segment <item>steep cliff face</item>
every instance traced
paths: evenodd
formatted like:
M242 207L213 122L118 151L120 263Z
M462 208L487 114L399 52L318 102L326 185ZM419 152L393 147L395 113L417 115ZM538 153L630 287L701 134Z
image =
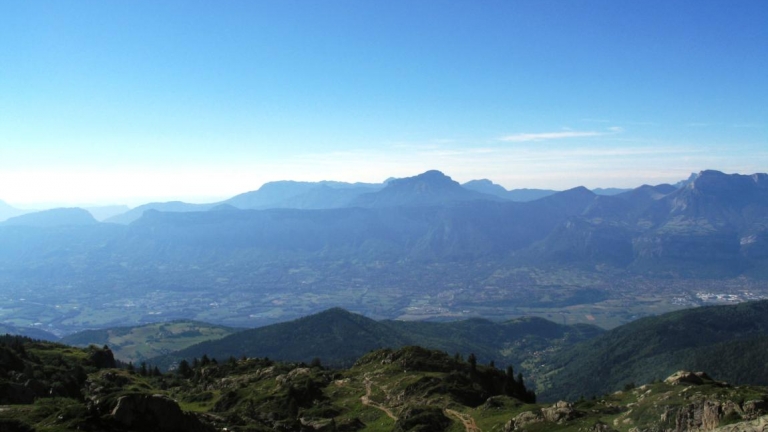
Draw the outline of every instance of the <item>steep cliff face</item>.
M675 418L675 432L694 431L710 431L716 428L722 423L724 419L746 418L744 410L736 403L730 400L724 401L716 401L704 399L680 408Z

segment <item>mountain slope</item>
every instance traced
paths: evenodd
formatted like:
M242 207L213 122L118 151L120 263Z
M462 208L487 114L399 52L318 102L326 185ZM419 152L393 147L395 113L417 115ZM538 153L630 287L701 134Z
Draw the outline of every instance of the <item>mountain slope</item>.
M33 327L19 327L8 324L0 324L0 335L17 335L44 341L58 341L59 337L46 331Z
M104 221L109 218L123 214L131 210L127 205L107 205L105 206L100 206L88 207L85 209L92 214L96 220L100 221Z
M652 225L633 241L637 259L633 266L638 270L651 269L673 272L676 267L688 272L695 272L703 276L708 274L735 275L746 271L750 268L764 268L760 262L768 257L768 174L740 175L736 174L730 175L710 170L701 172L692 182L654 202L640 217L640 221Z
M461 184L464 188L489 195L493 195L505 200L520 202L527 202L537 200L558 193L559 191L544 189L532 189L526 188L507 190L503 187L487 179L482 179L478 180L474 180ZM614 189L616 188L602 189L597 189L591 191L598 195L614 195L625 192L625 189Z
M192 204L179 201L172 202L161 202L145 204L134 208L126 212L108 218L103 222L122 224L129 224L141 218L146 211L151 210L167 212L197 212L209 210L217 204Z
M209 357L224 358L232 356L238 358L242 356L253 357L266 357L281 360L310 362L314 358L320 358L327 364L342 364L351 362L358 356L375 349L408 345L408 341L385 325L371 319L337 308L329 310L292 321L239 332L218 340L200 343L158 359L154 359L153 363L166 366L172 362L184 358L201 357L206 353Z
M0 223L10 218L22 215L30 211L18 209L12 206L1 200L0 201Z
M376 191L384 187L384 184L362 183L349 183L328 181L314 182L278 181L264 184L257 190L240 194L222 202L241 209L257 209L280 208L309 209L324 209L346 207L353 199L362 194Z
M509 199L508 194L510 193L505 188L500 185L494 183L490 180L486 179L482 179L478 180L471 180L460 185L466 189L490 195L493 195L503 199Z
M9 432L48 431L101 431L212 432L216 430L282 431L345 431L376 430L448 432L455 431L578 431L607 432L617 430L762 432L768 424L768 388L750 385L732 387L701 372L678 371L664 380L640 386L628 385L621 391L591 400L540 403L523 376L512 367L501 369L480 363L473 355L466 358L415 346L368 352L347 369L327 369L317 361L307 364L286 363L264 358L197 359L192 362L180 362L177 368L164 374L151 365L129 366L116 364L108 348L91 347L84 349L8 336L0 338L0 430ZM582 382L570 382L570 386L578 388Z
M93 225L99 223L88 211L80 208L59 208L37 212L29 213L10 218L4 222L0 223L0 225L7 226L23 226L41 228L47 228L63 226L76 226Z
M604 331L599 327L587 325L564 325L536 317L524 317L502 322L494 322L479 318L447 322L395 321L384 321L383 323L409 338L412 344L448 352L474 353L479 361L486 362L493 360L501 365L510 364L519 365L535 356L536 352L547 350L556 350L599 335Z
M204 341L218 339L236 333L237 329L194 321L184 320L149 324L140 326L112 328L96 330L87 330L63 337L60 342L65 344L83 347L91 345L108 345L112 350L116 359L126 362L132 362L137 363L142 360L179 350Z
M602 394L617 390L629 382L646 382L665 377L678 370L701 370L704 366L711 375L735 383L768 384L768 364L765 360L768 346L768 300L728 306L715 306L690 309L642 319L616 328L599 336L557 353L547 360L550 372L542 387L548 387L541 395L547 399L570 398ZM567 385L575 382L582 383L577 388Z
M122 244L127 253L158 259L198 259L215 249L222 260L232 253L256 256L279 253L286 258L315 256L363 259L396 259L406 257L421 260L455 258L500 257L527 246L544 237L571 214L580 213L594 195L585 190L573 192L566 191L532 203L497 202L482 200L443 206L405 206L364 209L358 207L323 210L272 209L268 210L244 210L236 212L209 212L177 213L150 211L130 226L128 240Z
M599 328L587 325L571 326L560 325L540 318L523 318L500 323L477 319L440 323L423 322L377 321L336 307L323 312L288 322L242 331L220 339L201 343L156 359L151 362L165 366L184 358L189 359L205 355L218 358L247 356L264 357L288 361L301 361L308 362L317 356L326 364L348 364L356 358L374 349L385 348L396 348L408 345L417 345L449 352L466 354L474 353L478 360L484 362L495 360L501 365L514 363L519 364L534 353L546 349L558 349L595 336L603 332Z
M586 190L571 194L573 204L566 220L562 221L541 240L518 254L527 258L526 262L542 264L575 265L584 268L606 264L616 268L624 268L640 274L664 275L677 278L734 277L744 273L760 277L768 275L765 264L768 260L768 179L765 174L741 175L729 175L714 171L702 171L688 186L678 189L671 185L643 186L615 196L589 197ZM557 194L538 201L553 199ZM577 204L580 200L589 204Z

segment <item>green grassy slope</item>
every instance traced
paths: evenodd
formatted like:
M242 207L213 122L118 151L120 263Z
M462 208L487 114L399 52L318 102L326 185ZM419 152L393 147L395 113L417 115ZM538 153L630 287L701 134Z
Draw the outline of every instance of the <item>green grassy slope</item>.
M357 358L372 350L382 348L396 348L408 345L417 345L464 355L474 353L480 363L487 363L493 360L500 366L508 364L519 364L526 358L539 351L560 348L595 336L603 330L589 325L565 326L539 318L523 318L501 323L478 319L441 323L425 322L377 321L337 308L292 321L239 332L218 340L205 342L150 361L165 368L182 359L200 358L203 354L220 359L231 356L264 357L280 360L309 362L314 358L320 358L325 365L349 365Z
M136 362L183 349L189 346L209 340L219 339L234 333L238 329L195 321L181 320L171 322L155 323L139 326L84 331L61 338L61 343L85 347L92 344L100 346L107 345L112 349L116 358L125 362Z

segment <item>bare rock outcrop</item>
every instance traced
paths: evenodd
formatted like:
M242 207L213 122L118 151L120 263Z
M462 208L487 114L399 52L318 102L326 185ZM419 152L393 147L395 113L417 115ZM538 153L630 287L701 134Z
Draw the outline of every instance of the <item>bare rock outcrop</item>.
M551 406L543 408L539 411L527 411L519 414L514 418L506 423L502 431L506 432L524 430L529 425L544 422L563 424L580 416L580 413L573 408L573 404L563 401L559 401Z
M578 413L570 402L560 401L549 407L541 409L544 419L549 422L558 423L563 423L578 417Z
M688 405L681 408L678 412L675 421L675 429L677 432L690 431L709 431L718 427L723 417L735 411L742 411L738 406L728 401L724 403L717 401L706 400L702 402Z
M676 385L700 385L706 382L715 383L715 381L704 372L693 372L682 370L675 373L664 380L665 384Z
M716 429L713 431L720 432L768 432L768 416L765 416L752 420L738 423L724 426Z
M531 411L527 411L519 414L514 418L506 423L503 429L503 432L510 432L514 431L523 430L526 426L531 424L543 422L544 418L539 414L535 412Z
M153 395L135 394L133 395L126 395L119 398L116 405L111 414L115 421L129 428L158 431L159 432L214 432L213 428L203 423L193 414L183 412L175 401L162 395Z

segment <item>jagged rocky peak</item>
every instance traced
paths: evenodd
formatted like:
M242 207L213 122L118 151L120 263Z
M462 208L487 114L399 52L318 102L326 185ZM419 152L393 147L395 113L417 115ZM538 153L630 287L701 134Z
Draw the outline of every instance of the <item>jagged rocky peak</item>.
M389 181L385 187L379 191L361 195L351 202L351 206L370 207L416 206L425 205L441 205L451 203L481 199L490 200L500 200L499 197L479 192L462 187L459 183L437 170L430 170L418 175Z
M416 176L394 180L389 183L389 186L399 187L415 185L432 187L433 188L449 188L460 186L459 183L453 180L448 176L437 170L430 170Z
M673 185L676 188L683 188L694 182L699 175L698 173L691 173L689 177L687 179L679 181Z

